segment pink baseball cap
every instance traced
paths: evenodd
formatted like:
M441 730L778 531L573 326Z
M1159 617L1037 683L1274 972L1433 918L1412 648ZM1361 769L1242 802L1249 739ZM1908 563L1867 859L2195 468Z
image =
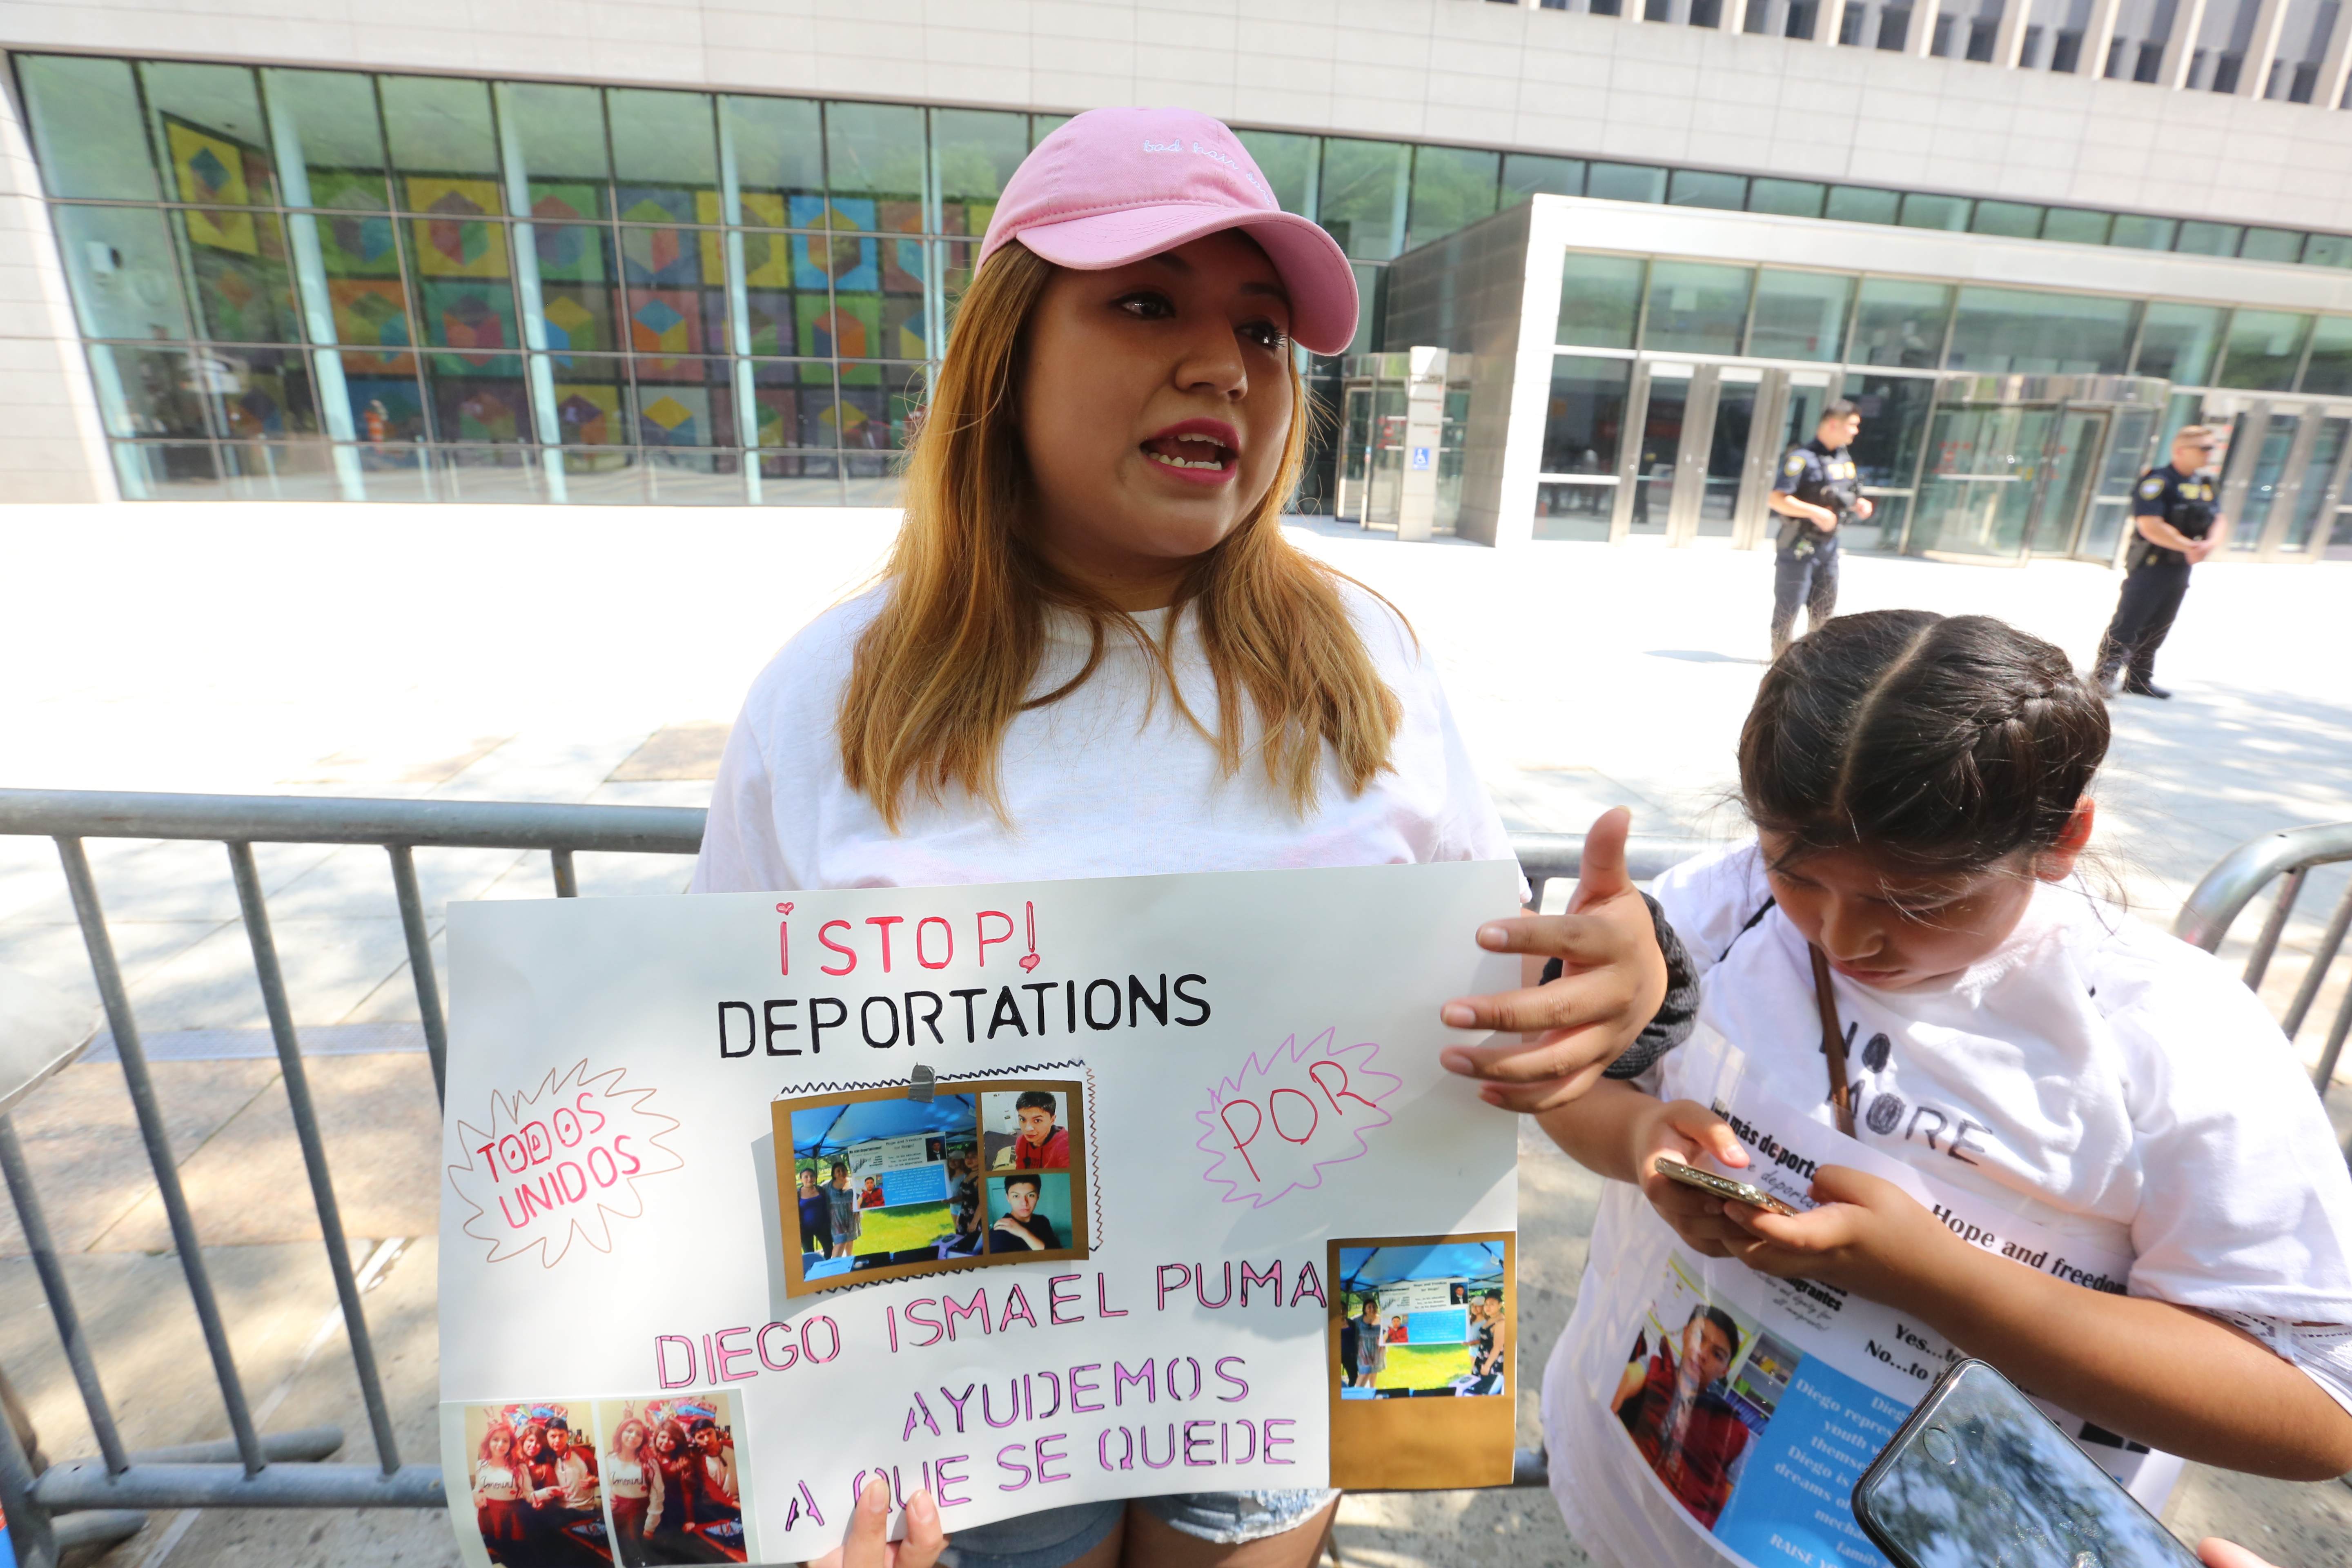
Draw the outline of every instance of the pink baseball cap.
M1292 337L1315 353L1341 353L1354 337L1360 305L1353 272L1340 247L1318 224L1281 210L1255 161L1229 128L1204 114L1180 109L1104 108L1082 113L1052 132L1022 163L1003 190L982 246L981 262L1013 238L1050 263L1083 271L1124 266L1224 229L1244 228L1273 262L1290 296Z

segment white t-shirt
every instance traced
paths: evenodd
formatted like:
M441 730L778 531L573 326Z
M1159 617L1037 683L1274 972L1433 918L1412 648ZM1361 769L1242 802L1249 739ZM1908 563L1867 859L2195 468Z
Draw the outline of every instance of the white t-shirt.
M1512 858L1508 837L1459 737L1432 664L1395 613L1366 592L1339 584L1379 674L1403 707L1389 770L1351 797L1328 745L1316 809L1304 820L1267 779L1255 744L1260 731L1247 701L1248 740L1238 772L1224 777L1214 749L1155 687L1149 659L1122 632L1107 635L1103 662L1085 684L1053 704L1018 713L1003 736L1001 779L1012 827L961 791L934 805L908 793L901 834L889 833L870 802L843 779L835 725L856 641L883 604L879 588L827 612L793 638L755 679L724 751L691 892L947 884ZM1089 640L1078 616L1049 611L1048 641L1032 694L1052 691L1082 668ZM1183 616L1173 655L1177 677L1192 712L1213 724L1216 697L1192 615ZM1164 636L1169 610L1136 616L1153 637Z
M2210 1312L2256 1336L2352 1410L2352 1180L2307 1077L2263 1004L2215 959L2095 898L2077 881L2038 885L2016 931L1990 955L1959 973L1903 992L1883 992L1834 976L1859 1138L1867 1145L2061 1234L2080 1234L2133 1258L2128 1292ZM1756 1080L1826 1124L1833 1121L1806 942L1776 905L1749 925L1772 895L1754 841L1669 870L1654 890L1703 977L1700 1017L1747 1053ZM1678 1093L1672 1056L1640 1082L1671 1099Z

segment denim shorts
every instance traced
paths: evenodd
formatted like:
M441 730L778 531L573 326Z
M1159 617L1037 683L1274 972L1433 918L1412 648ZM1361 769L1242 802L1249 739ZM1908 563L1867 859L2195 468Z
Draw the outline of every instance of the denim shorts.
M1337 1490L1320 1489L1170 1494L1137 1500L1141 1506L1175 1530L1210 1543L1235 1545L1284 1533L1302 1525L1340 1495Z
M1119 1522L1127 1504L1115 1500L1051 1509L954 1532L941 1562L945 1568L1061 1568L1098 1545ZM1178 1531L1217 1544L1237 1544L1286 1532L1302 1524L1339 1495L1336 1490L1316 1489L1173 1494L1139 1500L1140 1505Z
M1100 1544L1121 1521L1126 1504L1115 1500L1049 1509L952 1532L950 1544L940 1560L944 1568L1061 1568Z

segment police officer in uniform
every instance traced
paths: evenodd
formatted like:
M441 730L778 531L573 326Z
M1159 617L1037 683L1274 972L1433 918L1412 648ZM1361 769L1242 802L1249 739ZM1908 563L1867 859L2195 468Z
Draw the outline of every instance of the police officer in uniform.
M1859 494L1860 481L1849 448L1861 428L1861 416L1854 403L1840 398L1826 405L1812 439L1786 451L1768 505L1785 521L1778 537L1771 637L1774 658L1788 647L1800 604L1807 610L1808 629L1816 629L1834 613L1838 577L1838 527L1845 520L1863 521L1873 515L1873 502Z
M2103 638L2095 677L2104 690L2114 691L2119 675L2123 692L2161 700L2172 694L2152 683L2153 660L2172 625L2188 586L2191 565L2207 558L2227 536L2227 520L2216 516L2217 486L2206 473L2219 443L2209 426L2188 426L2175 435L2170 463L2144 473L2134 492L2135 534L2126 553L2126 573L2116 611Z

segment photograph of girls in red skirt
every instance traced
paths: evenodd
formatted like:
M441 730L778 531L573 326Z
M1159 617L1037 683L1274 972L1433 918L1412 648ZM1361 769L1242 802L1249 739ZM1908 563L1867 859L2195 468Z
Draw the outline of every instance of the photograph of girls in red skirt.
M593 1432L587 1404L582 1401L527 1401L467 1409L467 1441L475 1457L471 1482L476 1516L485 1551L492 1563L520 1568L535 1565L609 1563L612 1560L603 1510Z
M749 1556L740 1482L739 1410L730 1393L699 1393L643 1400L603 1400L595 1407L604 1440L600 1457L616 1562L627 1568L649 1564L744 1563Z

